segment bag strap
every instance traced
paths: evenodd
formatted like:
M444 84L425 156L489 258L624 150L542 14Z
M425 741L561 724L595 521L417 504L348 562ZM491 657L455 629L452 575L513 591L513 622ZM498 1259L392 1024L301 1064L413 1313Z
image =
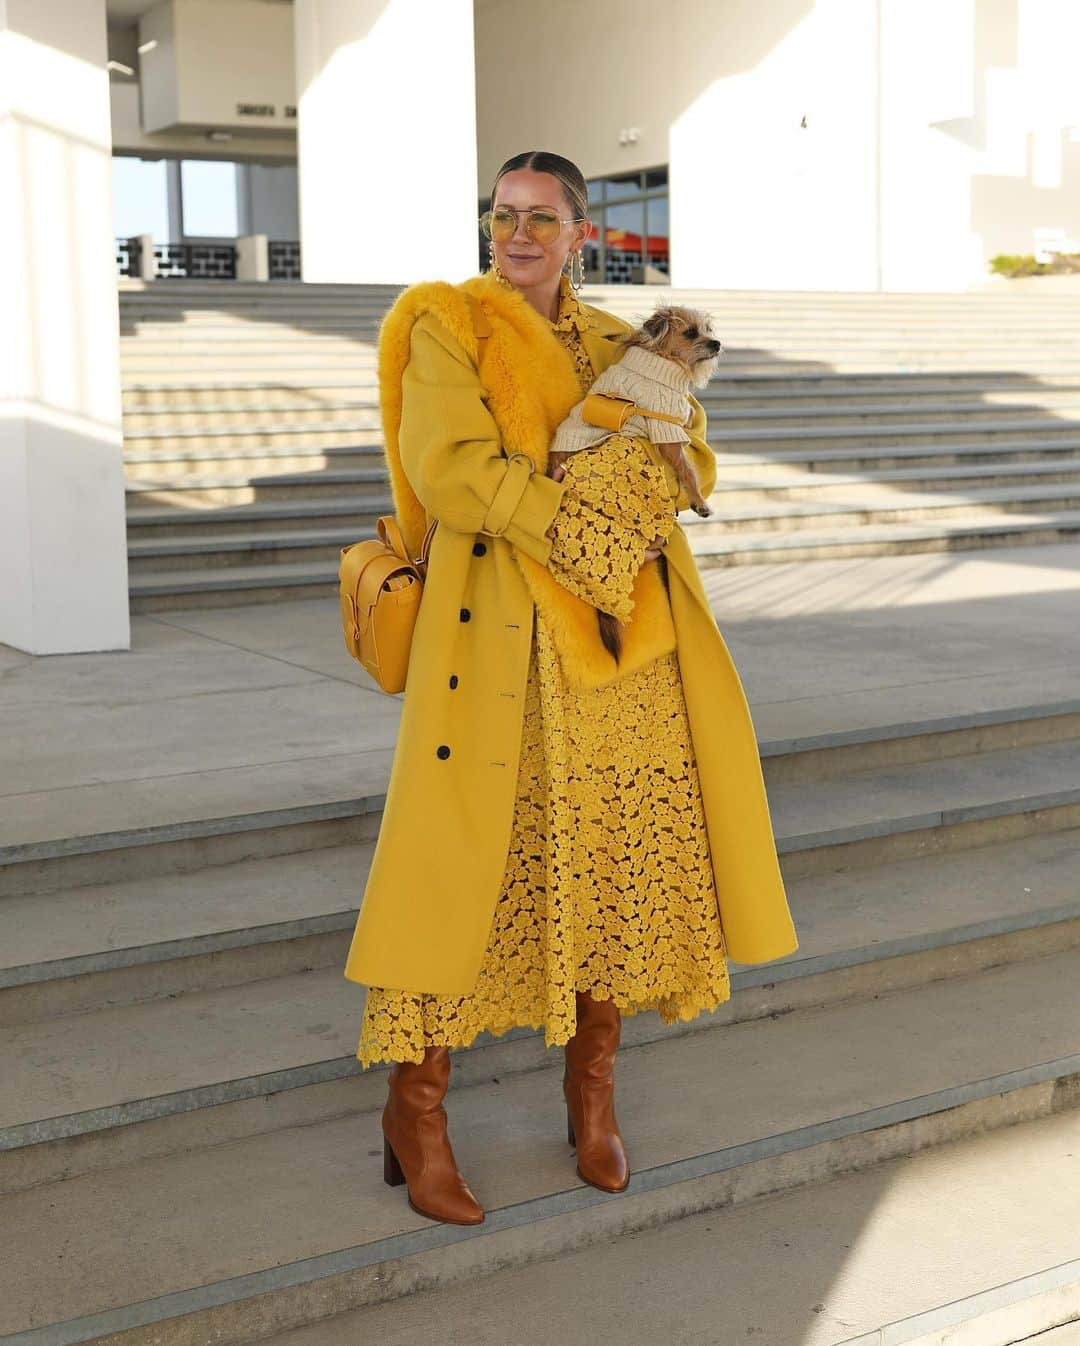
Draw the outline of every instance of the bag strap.
M641 414L649 419L665 421L685 428L690 423L688 419L680 418L674 415L659 412L640 407L635 403L635 409Z
M473 329L477 340L478 360L478 368L482 367L487 340L492 335L492 327L477 298L467 291L463 291L471 312Z

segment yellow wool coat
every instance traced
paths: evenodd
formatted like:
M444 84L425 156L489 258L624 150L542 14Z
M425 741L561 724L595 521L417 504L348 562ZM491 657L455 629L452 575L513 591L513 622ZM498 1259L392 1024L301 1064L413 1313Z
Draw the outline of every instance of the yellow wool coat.
M539 603L557 635L565 676L576 686L596 685L647 660L662 624L673 623L726 945L731 959L754 964L779 958L799 948L778 865L754 730L738 674L715 622L684 532L677 523L665 549L670 599L662 598L657 563L643 565L618 667L599 640L594 608L560 586L546 566L552 543L546 536L566 486L544 475L553 430L581 395L571 357L545 319L518 293L485 273L459 284L420 281L400 293L379 328L378 369L385 448L396 516L414 556L430 521L437 518L424 593L416 623L396 749L379 833L345 969L346 978L369 985L456 996L473 991L502 884L510 839L522 734L524 697L535 612ZM593 306L583 306L595 325L582 338L597 373L618 358L627 323ZM692 397L691 452L705 496L717 481L716 457L705 439L705 410ZM481 373L466 289L478 298L491 327Z

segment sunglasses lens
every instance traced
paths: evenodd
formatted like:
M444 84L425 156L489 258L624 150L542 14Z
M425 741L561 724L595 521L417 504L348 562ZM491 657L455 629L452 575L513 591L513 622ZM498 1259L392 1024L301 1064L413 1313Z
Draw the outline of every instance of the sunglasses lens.
M527 231L534 241L543 244L549 244L557 238L560 231L560 220L555 214L545 211L532 211L528 217Z
M496 241L507 241L512 237L516 229L516 215L511 211L501 209L491 212L491 237Z
M485 211L480 218L480 225L484 236L498 242L508 242L515 234L517 227L517 214L508 208ZM551 244L559 235L561 224L559 217L552 211L539 210L530 212L526 218L526 232L532 240L543 245Z

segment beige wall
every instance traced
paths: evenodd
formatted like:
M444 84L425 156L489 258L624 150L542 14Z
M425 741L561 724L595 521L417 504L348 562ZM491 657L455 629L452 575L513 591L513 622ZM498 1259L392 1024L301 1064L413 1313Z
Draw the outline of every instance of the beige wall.
M109 31L109 57L136 71L134 78L113 72L111 88L114 147L118 153L160 154L174 157L296 161L296 120L285 118L284 106L296 105L291 6L241 0L166 0L148 9L139 24ZM253 124L235 115L237 101L272 102L280 112L269 124ZM231 131L233 140L219 144L207 140L207 129ZM154 37L159 47L140 58L137 45Z
M668 165L673 282L685 286L814 289L960 289L983 277L993 253L1032 250L1037 227L1080 233L1080 143L1067 129L1080 124L1080 83L1071 70L1072 53L1080 48L1080 0L680 0L665 10L650 0L475 0L477 187L483 197L503 160L527 148L550 148L575 160L587 177ZM341 163L368 163L384 193L394 191L396 167L414 154L433 154L449 192L473 177L463 101L472 97L467 58L413 42L372 72L371 99L350 88L346 67L364 60L325 26L318 90L308 77L309 159L331 185ZM113 84L114 140L120 150L232 158L294 158L297 141L236 130L232 142L215 147L201 131L145 135L139 127L137 85ZM390 47L399 4L325 0L326 13L344 15L365 43ZM235 40L249 34L253 11L289 12L290 6L254 4L254 0L211 0ZM237 87L231 71L219 64L202 70L204 106L225 106ZM332 227L315 222L312 207L305 232L327 252ZM463 267L474 257L468 223L453 246ZM393 255L393 238L367 239L366 257ZM401 97L400 69L408 66L412 90L427 89L429 98ZM394 136L384 135L387 106L394 106ZM333 203L346 189L338 183L325 199ZM622 143L628 128L641 132L634 143ZM251 60L264 59L249 41Z
M287 116L286 107L296 107L291 6L255 0L163 0L138 21L140 43L153 40L157 45L141 57L144 127L150 131L178 128L223 128L267 132L292 130L296 120ZM239 105L272 107L272 115L255 117L237 110Z
M522 0L475 0L477 81L478 167L481 194L486 196L498 167L510 156L526 149L551 149L575 160L587 176L641 168L668 162L668 128L697 78L687 62L694 16L721 9L721 4L684 0L672 10L644 0L607 1L547 0L541 5ZM639 126L643 134L636 146L618 144L619 128Z
M476 0L480 192L485 193L502 161L525 148L550 148L576 161L587 177L666 164L670 165L672 278L677 285L817 289L961 289L985 276L987 260L997 252L1032 251L1035 228L1060 228L1080 237L1080 143L1067 128L1080 125L1080 83L1073 69L1080 42L1080 0L683 0L665 9L647 0L591 1ZM642 133L636 145L620 144L619 130L637 126Z
M234 133L231 141L219 144L208 141L204 131L171 131L146 134L141 127L139 105L139 89L136 83L114 79L111 84L112 132L114 152L139 154L145 157L167 156L172 157L296 162L296 134L275 136L256 136Z
M0 6L0 275L0 613L0 641L35 654L127 648L129 638L118 326L112 214L109 110L104 0L5 0Z
M476 120L473 0L297 0L293 7L299 110L299 196L304 279L319 282L398 284L436 277L457 281L476 272ZM398 204L406 194L427 204L423 210L401 210Z

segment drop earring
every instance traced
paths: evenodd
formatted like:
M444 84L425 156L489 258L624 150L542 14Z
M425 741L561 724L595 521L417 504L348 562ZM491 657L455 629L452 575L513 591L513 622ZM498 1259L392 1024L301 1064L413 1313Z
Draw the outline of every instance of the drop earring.
M506 285L510 283L501 269L498 263L495 252L493 242L489 241L489 249L490 271L498 281Z
M569 281L576 296L582 287L584 276L583 258L580 250L573 250L569 256ZM574 263L576 258L577 264L577 275L575 280L575 272Z

